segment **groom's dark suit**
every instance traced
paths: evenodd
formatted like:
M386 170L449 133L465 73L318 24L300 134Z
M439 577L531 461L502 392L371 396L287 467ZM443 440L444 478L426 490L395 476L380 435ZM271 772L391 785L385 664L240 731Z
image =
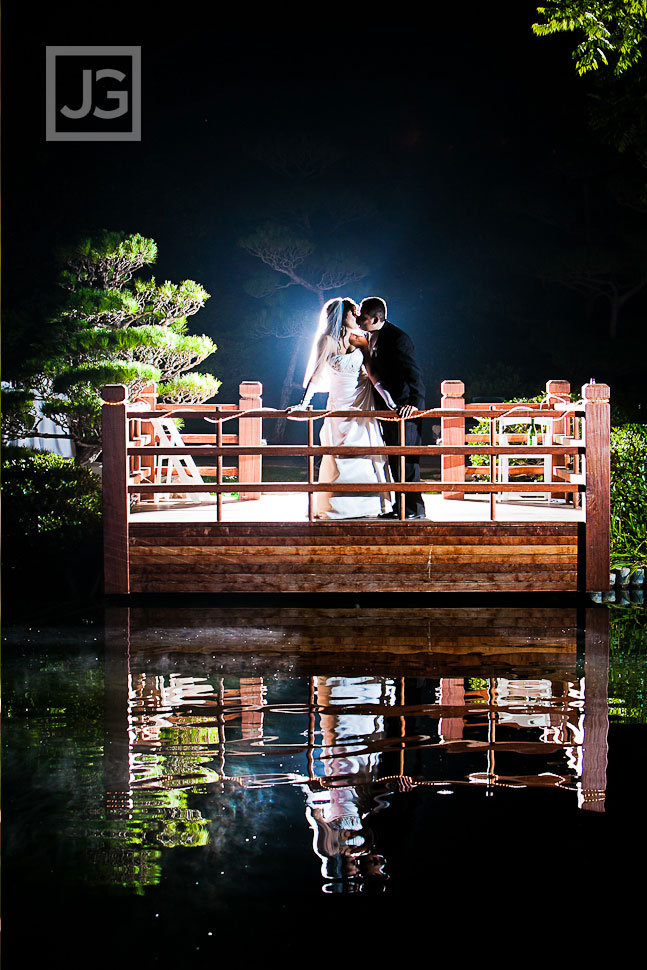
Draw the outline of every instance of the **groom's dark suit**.
M378 338L371 354L377 376L398 407L409 404L420 410L425 409L425 389L420 368L416 362L413 342L405 332L386 320L383 327L373 333L373 339ZM405 421L405 441L407 445L422 445L422 419ZM405 496L405 514L424 515L425 511L421 493L407 492ZM382 425L384 441L388 445L399 445L399 422L383 421ZM407 456L405 463L405 481L418 482L420 478L419 456ZM389 460L394 480L400 481L400 460L398 456L390 456ZM382 403L377 394L376 402L378 410L387 409L387 405Z

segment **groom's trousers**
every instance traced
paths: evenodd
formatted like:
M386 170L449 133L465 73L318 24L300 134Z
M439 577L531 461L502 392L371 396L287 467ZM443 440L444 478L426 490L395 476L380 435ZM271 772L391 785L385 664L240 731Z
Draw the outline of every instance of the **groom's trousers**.
M416 445L422 445L422 420L405 420L405 444L409 446ZM405 515L425 515L425 508L421 492L405 492ZM419 455L408 455L405 459L405 482L417 482L421 480ZM396 445L400 444L398 421L381 421L384 441L386 445ZM394 481L400 481L400 456L389 456L389 462ZM396 500L395 511L399 513L400 501ZM400 493L396 493L397 500Z

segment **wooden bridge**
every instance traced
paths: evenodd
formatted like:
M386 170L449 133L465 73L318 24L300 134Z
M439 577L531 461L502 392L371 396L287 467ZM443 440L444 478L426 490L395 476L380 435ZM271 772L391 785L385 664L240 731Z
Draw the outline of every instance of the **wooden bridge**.
M307 423L307 445L268 445L263 439L263 421L286 418L286 412L262 407L260 383L242 383L238 404L168 406L157 402L153 385L135 402L128 402L124 385L110 385L103 390L103 457L105 589L106 594L193 592L315 593L599 591L609 589L610 493L609 460L609 386L592 382L583 386L581 400L572 402L567 381L548 381L543 402L465 403L463 382L443 381L441 406L413 415L441 427L441 443L406 447L403 421L390 412L329 412L341 416L368 414L400 422L400 446L366 447L315 446L314 421L329 413L311 409L289 415ZM318 484L314 458L328 453L347 457L375 454L400 455L421 454L423 468L440 459L440 479L382 484ZM312 498L317 490L337 493L396 492L399 498L400 520L355 519L314 521ZM302 458L307 468L306 481L262 481L262 458ZM404 520L404 492L424 492L427 520ZM187 434L178 430L178 420L206 419L216 427L208 433ZM465 424L472 418L487 423L487 433L471 434ZM485 456L485 465L465 465L471 455ZM537 433L530 444L526 428Z

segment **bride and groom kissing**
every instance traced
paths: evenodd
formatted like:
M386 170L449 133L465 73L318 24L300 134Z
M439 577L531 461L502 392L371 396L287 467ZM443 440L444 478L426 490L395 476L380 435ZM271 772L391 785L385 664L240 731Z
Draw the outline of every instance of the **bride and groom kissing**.
M367 297L359 306L350 298L333 298L324 305L304 381L305 392L300 404L288 410L301 410L307 407L314 393L328 391L326 410L392 410L401 418L409 419L411 414L425 408L425 390L413 343L406 333L388 321L386 302L378 297ZM316 519L329 519L373 517L399 520L399 503L394 492L322 492L314 493ZM323 455L319 472L319 483L386 483L400 480L400 456L347 456L342 455ZM341 445L359 447L399 444L399 421L380 421L377 417L326 417L320 433L320 444L326 446ZM405 519L425 519L425 507L420 492L405 492ZM421 419L405 420L405 445L422 445ZM420 482L419 455L405 458L405 482Z

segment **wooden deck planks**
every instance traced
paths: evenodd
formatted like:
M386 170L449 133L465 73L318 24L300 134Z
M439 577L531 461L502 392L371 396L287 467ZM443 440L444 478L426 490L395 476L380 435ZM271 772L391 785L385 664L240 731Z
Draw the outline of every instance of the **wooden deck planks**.
M346 521L337 523L329 522L233 522L223 523L167 522L137 522L136 517L131 520L130 534L138 539L146 537L197 536L212 537L218 540L229 535L237 540L246 538L272 537L284 543L293 536L295 541L304 537L315 540L333 536L340 538L360 535L364 541L379 537L387 538L389 542L404 543L417 537L419 541L427 542L432 534L435 540L442 536L483 536L489 538L515 536L578 536L580 523L576 522L455 522L400 522L395 520L383 523Z
M578 587L578 523L527 524L523 523L454 524L366 523L349 524L269 523L236 523L189 526L150 523L132 526L130 538L131 591L138 592L397 592L570 591Z

